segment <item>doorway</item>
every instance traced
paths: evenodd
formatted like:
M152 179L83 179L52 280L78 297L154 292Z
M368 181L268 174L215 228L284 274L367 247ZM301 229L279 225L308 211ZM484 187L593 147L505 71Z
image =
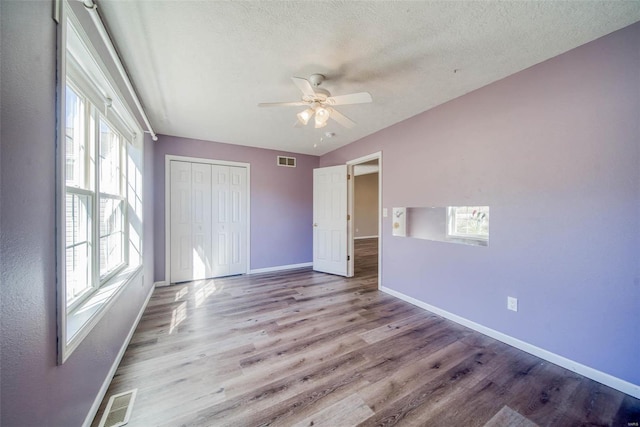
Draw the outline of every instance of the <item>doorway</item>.
M360 277L371 274L373 269L377 273L378 229L378 160L377 159L353 166L354 190L353 194L354 208L353 220L354 236L354 277Z
M382 181L382 173L381 169L382 155L378 152L347 162L349 173L352 177L348 187L348 212L350 216L348 238L349 253L352 254L350 261L349 270L352 275L359 278L365 278L369 276L377 276L378 286L380 288L382 229L381 225L382 199L381 185Z
M348 162L346 164L314 169L313 194L313 270L349 277L353 277L355 272L355 263L357 255L355 251L355 240L356 236L354 216L355 206L355 187L354 168L361 170L377 169L377 206L375 214L369 211L369 215L373 218L373 230L377 230L376 235L360 236L376 239L369 248L369 256L377 257L377 269L374 261L372 268L378 272L371 277L377 277L378 289L380 286L382 230L381 224L382 198L381 184L382 180L382 155L380 151ZM362 233L368 233L363 229Z

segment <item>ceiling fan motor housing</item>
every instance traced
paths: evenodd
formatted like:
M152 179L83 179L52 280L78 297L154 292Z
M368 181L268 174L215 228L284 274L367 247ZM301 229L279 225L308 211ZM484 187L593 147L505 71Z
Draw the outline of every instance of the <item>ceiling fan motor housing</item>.
M325 80L325 76L321 74L312 74L309 79L309 81L312 85L315 88L316 88ZM318 91L317 90L317 89L314 90Z
M315 87L314 88L315 95L304 95L302 99L306 102L312 103L314 102L323 103L331 96L330 92L324 89Z

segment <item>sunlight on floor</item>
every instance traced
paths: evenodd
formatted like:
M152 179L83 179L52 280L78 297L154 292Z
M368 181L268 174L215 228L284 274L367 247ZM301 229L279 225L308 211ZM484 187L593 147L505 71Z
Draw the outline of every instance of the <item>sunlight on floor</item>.
M217 289L214 280L207 280L209 281L202 282L195 285L195 302L196 308L200 306L208 297L221 289Z
M194 304L196 308L200 307L210 296L221 292L225 287L221 285L217 285L213 279L197 281L183 285L180 289L176 291L173 297L174 301L180 303L172 311L170 324L168 333L171 334L188 318L188 304ZM193 296L191 299L190 294Z
M184 301L177 307L172 311L172 316L169 330L169 334L172 334L175 329L187 318L187 303L188 302Z
M175 301L178 301L182 299L189 293L189 288L185 286L180 290L177 293L176 291Z

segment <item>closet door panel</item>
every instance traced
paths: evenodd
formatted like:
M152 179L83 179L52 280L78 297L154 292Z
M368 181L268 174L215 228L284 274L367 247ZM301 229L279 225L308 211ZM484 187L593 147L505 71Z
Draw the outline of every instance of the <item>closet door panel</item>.
M229 238L229 229L228 225L230 212L229 203L229 166L212 165L212 199L217 202L214 211L212 222L212 235L214 259L212 266L213 276L225 276L230 274L229 269L229 255L230 251Z
M191 163L172 161L170 163L171 169L170 198L169 202L170 206L171 221L170 226L171 231L170 242L171 274L170 281L172 283L192 280L193 274L193 267L192 244L191 239L192 231L191 176Z
M193 264L193 280L197 280L212 277L212 247L211 234L212 230L211 169L211 164L192 163L192 237L193 245L192 250Z
M229 257L229 274L241 274L246 272L247 263L246 259L247 247L247 238L246 234L247 226L247 181L246 168L238 167L229 167L229 203L230 201L228 227L230 239Z

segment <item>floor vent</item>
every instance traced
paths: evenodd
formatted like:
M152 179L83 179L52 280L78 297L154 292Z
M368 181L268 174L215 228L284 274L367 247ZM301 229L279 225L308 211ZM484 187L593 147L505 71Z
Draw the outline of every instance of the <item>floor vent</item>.
M122 393L116 394L110 397L103 415L100 422L99 427L119 427L127 424L130 418L131 413L136 395L138 389L134 389Z
M296 167L296 158L291 157L279 156L277 158L277 162L278 166L291 167Z

